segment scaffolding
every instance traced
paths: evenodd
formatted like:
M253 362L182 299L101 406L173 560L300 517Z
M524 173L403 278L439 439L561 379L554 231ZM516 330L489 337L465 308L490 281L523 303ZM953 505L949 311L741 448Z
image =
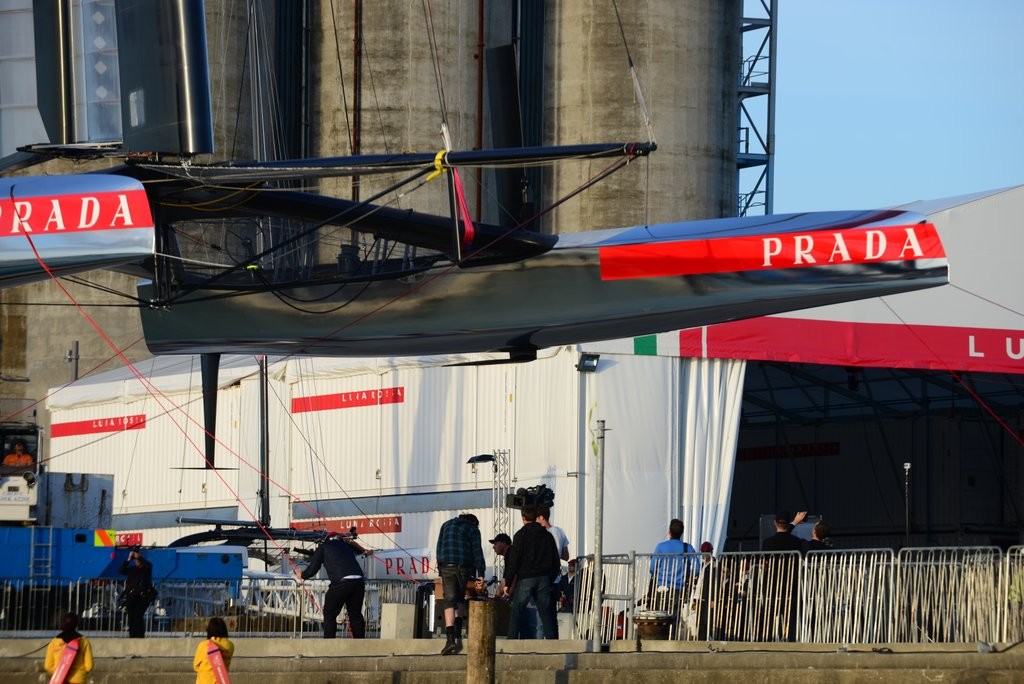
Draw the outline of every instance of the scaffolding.
M745 0L742 23L742 41L743 57L738 84L738 120L736 160L739 216L773 214L775 89L776 57L776 39L775 22L777 15L778 0Z

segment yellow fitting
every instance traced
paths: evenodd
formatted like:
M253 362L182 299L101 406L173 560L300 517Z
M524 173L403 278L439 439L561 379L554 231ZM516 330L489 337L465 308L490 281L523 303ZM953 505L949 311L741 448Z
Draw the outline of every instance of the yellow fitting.
M445 170L442 163L447 150L441 150L435 155L434 164L435 170L428 175L426 180L430 181L442 174Z

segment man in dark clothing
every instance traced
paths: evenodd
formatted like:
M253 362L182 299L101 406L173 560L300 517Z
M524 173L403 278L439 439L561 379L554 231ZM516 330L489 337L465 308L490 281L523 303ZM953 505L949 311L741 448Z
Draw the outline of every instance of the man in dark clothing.
M446 643L440 654L449 655L462 651L462 626L466 608L466 589L472 573L479 578L483 578L486 570L479 529L479 521L474 514L462 514L443 523L437 540L436 555L443 590Z
M824 521L818 521L814 526L812 532L812 538L806 545L807 551L814 551L833 550L833 545L829 537L830 530Z
M798 598L798 559L790 557L776 557L769 561L774 567L778 577L778 587L782 594L778 598L778 608L783 614L778 622L783 628L782 639L788 641L796 641ZM788 511L778 511L774 521L776 534L765 539L762 544L762 551L794 551L803 552L803 541L791 533L792 526L801 523L806 516L806 512L801 512L794 520Z
M537 507L527 506L522 509L523 527L514 535L512 545L507 555L504 576L506 592L513 586L508 634L511 639L520 632L520 615L532 598L535 602L546 640L558 637L553 613L550 609L552 579L560 572L560 557L554 538L537 520Z
M775 523L776 534L765 539L762 543L761 551L803 551L803 543L800 539L791 533L792 526L802 521L806 513L799 514L797 519L793 519L788 511L780 511L775 516Z
M331 533L324 542L319 545L313 554L305 570L296 569L295 574L301 581L315 576L321 567L325 567L330 583L323 603L323 635L325 639L337 638L337 619L343 605L348 615L352 638L358 639L365 638L365 622L362 611L365 589L364 572L349 542L336 533Z
M141 548L135 546L120 566L120 573L126 576L122 599L126 614L130 638L145 638L145 612L156 597L156 592L152 583L152 564L144 558Z

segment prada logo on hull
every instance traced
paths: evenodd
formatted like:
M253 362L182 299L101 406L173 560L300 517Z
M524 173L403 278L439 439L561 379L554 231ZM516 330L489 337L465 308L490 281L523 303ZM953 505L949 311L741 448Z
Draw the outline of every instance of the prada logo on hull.
M820 266L834 266L944 258L945 254L934 225L923 221L917 224L776 234L747 235L734 237L611 246L600 249L601 277L606 280L784 269Z
M5 237L42 234L65 234L85 231L110 230L151 227L153 223L145 190L112 191L90 194L45 195L16 199L0 199L0 237Z

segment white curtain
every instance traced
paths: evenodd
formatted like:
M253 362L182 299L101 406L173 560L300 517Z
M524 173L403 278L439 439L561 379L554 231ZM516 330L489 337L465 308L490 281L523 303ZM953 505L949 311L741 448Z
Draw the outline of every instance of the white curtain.
M681 386L684 420L681 430L681 519L685 525L684 540L690 540L698 550L702 542L710 541L717 552L722 550L726 538L740 414L746 362L742 360L691 358L682 360L682 379Z

